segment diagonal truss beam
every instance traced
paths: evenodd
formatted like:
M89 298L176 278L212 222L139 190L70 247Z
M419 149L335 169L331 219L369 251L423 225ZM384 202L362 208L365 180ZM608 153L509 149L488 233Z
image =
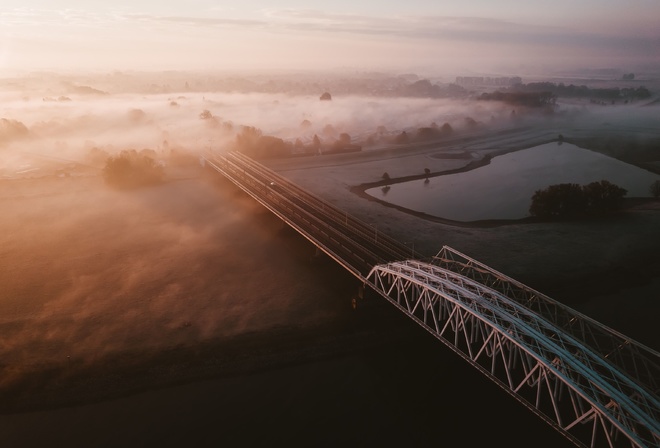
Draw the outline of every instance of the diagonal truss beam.
M660 377L660 354L637 342L447 246L428 262L414 260L386 262L407 259L408 248L384 234L380 235L365 224L323 201L243 155L231 154L203 157L205 161L381 295L578 446L591 448L602 447L660 448L660 406L658 396Z
M656 447L660 445L660 404L657 394L635 380L618 365L570 332L565 331L554 321L521 302L520 297L510 298L503 287L497 289L463 274L435 264L414 260L408 260L375 266L366 278L368 284L407 315L579 446L598 447ZM648 349L648 361L657 363L659 356ZM510 287L518 290L525 286L516 282ZM508 279L499 276L500 286ZM497 272L490 270L488 275L495 276Z

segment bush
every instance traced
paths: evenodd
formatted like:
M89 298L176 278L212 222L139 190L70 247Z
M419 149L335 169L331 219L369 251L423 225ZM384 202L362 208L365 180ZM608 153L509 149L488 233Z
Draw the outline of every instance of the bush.
M624 197L628 191L606 180L603 180L599 182L593 182L587 185L583 186L584 195L588 202L587 207L588 211L598 213L607 212L621 208Z
M611 212L620 208L628 191L605 180L581 186L577 184L569 183L552 185L543 190L537 190L532 197L529 213L533 216L546 219L579 217L588 214L601 214Z
M657 180L653 182L649 188L649 190L652 196L657 199L660 198L660 180Z
M581 186L577 184L568 183L564 184L559 184L550 186L544 190L537 190L532 197L532 203L529 210L530 215L546 219L553 218L573 216L583 212L586 208L586 201Z
M244 126L239 134L235 136L234 149L239 151L251 157L256 158L283 157L290 156L293 145L284 141L280 138L266 135L262 135L262 131L254 127Z
M398 144L404 144L409 143L409 138L408 134L404 131L402 132L394 138L393 143Z
M162 182L164 173L162 167L152 158L144 154L143 151L139 153L134 150L125 150L116 156L111 156L107 158L106 163L103 169L103 176L106 183L114 187L124 189L156 184Z

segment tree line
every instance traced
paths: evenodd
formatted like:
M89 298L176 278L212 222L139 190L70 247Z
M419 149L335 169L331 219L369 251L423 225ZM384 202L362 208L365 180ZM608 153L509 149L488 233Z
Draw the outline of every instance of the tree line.
M606 100L636 100L650 98L652 94L646 87L642 86L635 88L630 87L622 88L617 87L605 88L590 88L584 85L577 86L572 84L566 85L564 83L542 82L532 82L534 83L521 84L515 85L508 89L509 92L547 92L560 97L573 97L596 98Z

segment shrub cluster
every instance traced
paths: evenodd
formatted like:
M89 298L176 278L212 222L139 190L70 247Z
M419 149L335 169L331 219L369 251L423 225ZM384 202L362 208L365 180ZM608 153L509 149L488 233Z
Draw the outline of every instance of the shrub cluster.
M266 135L262 135L262 130L249 126L244 126L236 136L233 148L253 158L258 159L277 157L283 157L290 156L292 151L293 145L277 137Z
M606 180L583 185L568 183L552 185L542 190L538 190L534 193L529 211L532 216L544 219L571 218L594 214L604 214L621 208L627 190Z
M153 158L147 155L144 150L139 153L135 150L123 150L117 156L109 156L103 169L103 176L107 184L117 188L135 188L162 182L164 173L162 166L157 163Z

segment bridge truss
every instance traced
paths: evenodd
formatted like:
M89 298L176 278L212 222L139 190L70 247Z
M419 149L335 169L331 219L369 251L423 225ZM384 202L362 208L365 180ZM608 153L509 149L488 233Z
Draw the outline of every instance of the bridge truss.
M578 446L585 447L660 447L660 403L657 395L660 378L660 354L455 250L445 246L431 261L405 260L374 266L365 280L369 285L411 318Z
M238 186L363 282L390 302L579 447L603 447L660 448L660 354L653 350L595 321L455 250L445 246L436 256L424 261L415 259L417 254L408 247L301 188L282 176L238 152L207 154L202 161Z

